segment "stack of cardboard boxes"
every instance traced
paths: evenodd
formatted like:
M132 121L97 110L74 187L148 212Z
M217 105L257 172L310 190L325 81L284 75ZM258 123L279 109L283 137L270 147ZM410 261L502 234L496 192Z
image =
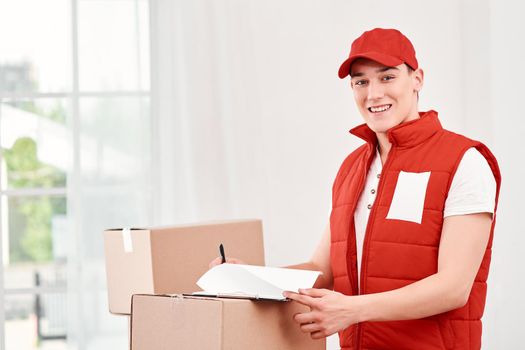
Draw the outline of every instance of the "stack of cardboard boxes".
M199 290L195 282L207 271L209 262L218 255L218 248L221 243L225 246L228 256L236 257L251 265L264 265L264 255L262 225L261 220L240 220L146 229L112 229L104 231L107 280L110 313L122 315L131 315L130 328L130 350L192 349L227 350L289 349L316 350L325 349L325 342L311 339L308 334L302 333L292 318L295 313L304 312L307 308L294 302L277 302L186 296L182 296Z

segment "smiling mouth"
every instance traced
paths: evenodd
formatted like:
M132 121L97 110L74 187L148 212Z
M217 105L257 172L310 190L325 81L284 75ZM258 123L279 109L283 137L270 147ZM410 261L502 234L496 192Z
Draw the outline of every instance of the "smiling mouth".
M373 113L380 113L385 111L391 108L392 104L384 104L386 105L375 106L369 107L368 110Z

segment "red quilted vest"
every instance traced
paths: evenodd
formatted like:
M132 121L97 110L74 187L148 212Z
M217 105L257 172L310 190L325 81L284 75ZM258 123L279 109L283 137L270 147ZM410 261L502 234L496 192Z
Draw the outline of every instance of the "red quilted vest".
M375 201L371 210L364 241L360 280L360 294L378 293L399 288L437 273L438 251L443 221L444 205L453 176L465 151L473 146L486 158L493 172L497 185L495 209L500 187L500 174L497 161L488 148L481 143L443 129L434 110L420 114L421 118L397 126L388 131L388 136L392 146L381 174ZM445 313L417 320L378 322L366 322L354 325L339 333L342 350L357 349L412 349L416 350L445 349L480 349L482 326L481 319L484 309L495 219L495 214L487 247L468 300L465 306ZM338 173L333 186L332 210L330 219L331 237L331 266L334 278L334 290L347 295L358 295L354 213L359 196L362 192L366 177L377 146L376 134L364 124L351 130L352 134L364 139L366 143L350 154L343 163ZM393 196L400 171L416 173L431 172L426 189L421 224L409 221L386 219Z

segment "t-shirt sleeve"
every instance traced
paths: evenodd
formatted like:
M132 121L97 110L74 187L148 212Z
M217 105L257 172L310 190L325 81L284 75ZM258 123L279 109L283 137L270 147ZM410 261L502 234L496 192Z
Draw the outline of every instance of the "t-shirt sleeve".
M493 213L495 205L496 182L492 171L485 158L475 148L471 148L465 152L453 178L444 209L444 217L455 215L461 215L486 212Z

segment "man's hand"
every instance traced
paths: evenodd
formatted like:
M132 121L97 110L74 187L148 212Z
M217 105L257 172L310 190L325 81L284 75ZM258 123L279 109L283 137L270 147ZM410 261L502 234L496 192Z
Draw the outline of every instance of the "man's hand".
M306 333L310 333L312 339L321 339L340 331L359 321L358 314L358 306L356 297L346 296L340 293L325 289L300 289L298 293L286 291L282 294L288 298L310 307L311 312L299 313L294 315L294 321L299 324L302 331Z
M217 257L209 263L209 267L210 269L214 267L215 266L219 265L222 263L222 259L221 257ZM234 258L226 258L226 263L235 264L245 264L242 260Z

